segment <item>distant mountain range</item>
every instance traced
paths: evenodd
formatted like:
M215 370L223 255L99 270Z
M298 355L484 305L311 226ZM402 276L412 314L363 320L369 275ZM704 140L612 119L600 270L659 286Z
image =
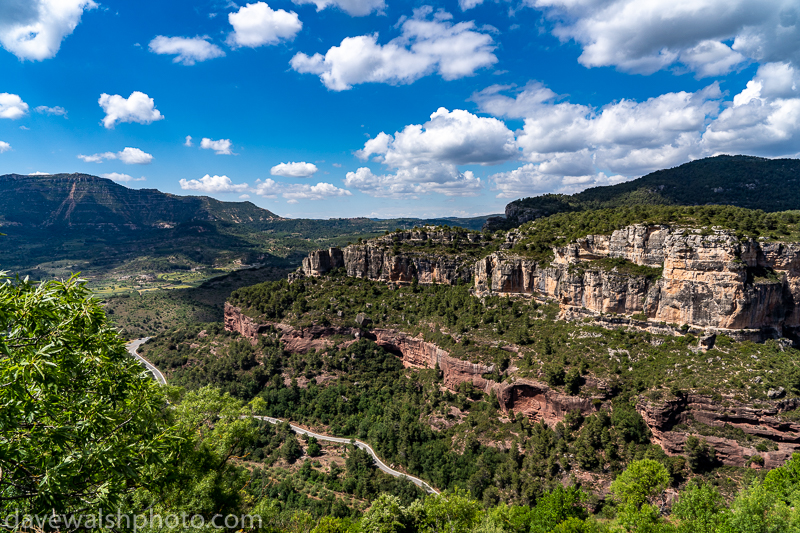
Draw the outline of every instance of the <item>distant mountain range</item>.
M205 196L179 196L152 189L131 189L104 178L77 173L40 176L31 176L12 174L0 176L0 224L30 227L67 227L73 230L106 227L110 229L140 229L158 227L170 227L191 221L243 223L259 223L283 219L270 211L260 208L249 202L224 202Z
M712 204L731 205L770 212L800 209L800 159L767 159L742 155L734 156L722 155L693 161L671 169L657 171L637 179L612 186L594 187L573 195L549 194L517 200L506 205L506 219L498 218L490 219L487 224L490 229L501 229L516 226L529 220L562 212L641 205L707 205Z
M71 271L80 271L88 278L193 269L231 268L237 264L257 264L293 268L308 251L321 247L341 245L394 230L429 224L458 226L479 230L488 217L374 220L366 218L320 220L283 218L249 202L225 202L202 196L179 196L152 189L131 189L104 178L83 174L59 174L40 176L10 174L0 176L0 233L7 234L0 237L0 269L24 273L37 278L68 275Z

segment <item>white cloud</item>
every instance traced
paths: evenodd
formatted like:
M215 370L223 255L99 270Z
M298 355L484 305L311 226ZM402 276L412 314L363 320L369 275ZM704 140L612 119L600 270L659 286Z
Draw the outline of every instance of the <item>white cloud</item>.
M100 163L105 160L119 160L126 164L148 164L152 162L153 156L137 148L127 147L121 151L116 153L112 152L98 153L91 155L78 155L77 157L85 162L92 163Z
M29 107L18 95L7 93L0 93L0 118L10 119L14 120L22 117L27 114Z
M22 60L39 61L54 57L60 48L62 40L73 32L79 22L84 11L96 8L98 4L91 0L14 0L0 2L0 43L7 50Z
M289 201L306 199L309 200L320 200L335 197L351 196L353 194L350 191L336 187L329 183L320 182L315 185L309 185L305 184L299 185L292 185L284 186L282 196Z
M37 113L58 116L62 116L67 117L67 111L63 107L57 106L53 107L43 106L38 106L34 109Z
M509 199L536 194L551 193L564 193L569 194L581 191L590 187L615 184L627 180L625 176L607 176L603 173L580 175L561 175L545 173L540 170L543 165L527 164L519 168L511 171L494 174L489 179L493 184L493 190L499 191L496 197Z
M270 198L275 198L279 195L288 200L289 203L296 203L300 200L306 199L311 200L318 200L335 197L352 196L351 192L345 189L338 188L331 184L322 182L315 185L299 184L286 184L280 183L268 178L263 181L258 180L253 190L254 193L260 196Z
M313 163L299 162L291 162L289 163L281 163L272 167L270 173L277 176L300 178L310 177L319 170Z
M122 151L117 153L117 158L125 164L148 164L152 162L153 156L137 148L126 147Z
M426 75L437 73L447 81L474 75L477 70L490 66L497 62L497 58L493 53L495 46L491 36L477 30L474 22L451 23L449 14L439 11L429 19L432 9L427 6L414 11L414 16L402 22L400 36L383 45L377 43L378 34L344 38L340 45L330 48L324 56L318 53L311 56L301 53L296 54L290 62L293 69L301 73L317 74L328 89L336 91L348 90L354 85L371 82L394 84L409 84Z
M471 172L460 172L457 165L477 164L489 165L517 159L520 155L513 134L502 121L495 118L479 117L463 110L449 110L440 108L430 116L430 120L424 124L407 125L403 130L392 135L383 132L366 142L362 150L357 151L356 155L363 160L371 158L393 170L394 174L376 175L366 166L346 175L345 184L372 196L393 197L415 197L421 194L438 193L450 196L473 196L481 189L481 181Z
M249 47L253 48L265 45L273 45L286 40L292 40L302 28L302 23L295 12L288 12L282 9L272 10L267 3L259 1L253 4L248 4L237 11L228 15L229 21L235 30L227 37L227 42L232 48L243 47Z
M126 174L113 172L114 173L110 173L102 174L102 177L108 179L118 182L124 183L134 181L145 181L146 177L134 178L131 176Z
M11 145L8 142L0 141L0 153L3 153L12 149Z
M242 193L249 190L249 185L245 183L239 184L234 184L230 178L226 176L219 176L217 175L211 176L207 174L199 180L191 179L193 180L179 179L180 187L184 190L189 190L200 191L206 193L228 193L235 192Z
M701 135L706 125L719 111L722 95L716 83L694 93L682 92L664 94L641 102L623 100L598 108L560 101L557 95L537 82L529 83L514 99L502 93L510 87L494 86L472 95L481 110L500 116L524 119L524 128L517 133L517 142L527 160L559 168L571 168L571 175L596 173L595 167L607 172L630 175L639 174L682 163L702 153Z
M209 138L203 138L200 145L201 149L209 149L214 150L217 155L231 155L232 153L231 149L232 145L231 141L228 139L213 140Z
M363 193L375 197L379 197L403 199L413 199L425 194L437 193L449 196L476 196L482 188L481 181L471 172L460 173L454 165L427 165L423 168L415 169L400 169L394 174L376 175L368 167L362 167L353 172L348 172L344 181L345 186L357 189Z
M415 124L409 125L392 137L382 132L377 137L366 142L363 150L356 153L362 159L366 159L371 155L378 154L387 166L395 168L407 168L431 161L455 164L494 164L516 158L518 154L513 134L502 121L495 118L479 117L466 111L457 109L452 112L444 108L440 108L430 116L430 120L423 125Z
M584 49L578 61L587 67L614 66L624 71L647 74L680 64L695 72L698 77L723 75L749 61L766 62L791 62L800 66L800 8L795 0L537 0L526 0L526 4L543 10L554 23L553 33L563 40L575 40Z
M193 146L192 137L189 135L188 134L185 138L184 146L191 147Z
M382 14L386 6L385 0L292 0L296 5L309 4L314 4L318 11L322 10L328 7L337 7L352 16L365 16L373 12L373 11Z
M706 150L712 153L722 153L743 152L766 156L795 155L800 151L800 71L787 63L772 63L760 67L754 79L748 82L746 88L733 98L733 104L721 112L718 118L710 123L703 136Z
M38 171L37 172L33 172L28 174L30 176L49 176L53 174Z
M150 51L157 54L175 55L172 62L190 66L196 63L219 57L225 56L224 51L217 45L208 42L209 36L198 36L193 38L177 37L168 37L159 35L152 40L149 44Z
M103 120L103 125L108 129L113 129L117 123L129 123L151 124L152 122L161 120L165 117L155 108L154 99L150 97L146 94L135 90L127 99L119 95L110 95L103 93L99 99L98 103L106 114Z
M800 152L800 70L788 62L763 64L751 81L729 101L723 101L723 95L716 83L694 93L684 92L667 93L641 102L623 100L598 108L563 101L553 92L536 82L528 84L513 97L504 94L513 88L506 86L493 86L474 94L472 98L482 111L509 118L524 119L524 127L516 133L516 142L529 163L513 171L495 174L489 178L499 197L508 198L545 192L575 192L588 187L617 182L694 159L722 153L743 153L768 157L796 157ZM385 138L375 138L361 151L366 154L387 153L392 148Z
M246 194L243 194L239 196L239 199L244 200L250 199L250 195Z

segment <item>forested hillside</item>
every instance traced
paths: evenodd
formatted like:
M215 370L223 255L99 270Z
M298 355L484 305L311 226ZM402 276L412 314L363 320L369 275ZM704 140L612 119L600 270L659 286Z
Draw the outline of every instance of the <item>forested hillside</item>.
M770 212L800 209L800 159L766 159L757 157L721 155L690 162L671 169L660 170L631 181L610 186L594 187L573 195L549 194L517 200L508 204L506 209L507 221L495 219L491 227L513 227L538 217L564 212L643 205L729 205Z

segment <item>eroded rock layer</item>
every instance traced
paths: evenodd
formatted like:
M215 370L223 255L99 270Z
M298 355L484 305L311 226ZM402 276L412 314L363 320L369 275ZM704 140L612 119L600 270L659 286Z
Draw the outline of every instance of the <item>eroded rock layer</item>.
M562 420L567 413L576 410L585 415L597 411L598 405L594 398L584 398L563 394L553 390L545 384L534 380L518 380L513 383L498 383L482 376L495 371L494 365L483 365L457 359L436 345L396 330L376 328L367 332L359 328L314 326L299 329L284 323L257 323L238 308L226 303L224 317L226 330L236 332L255 342L259 336L273 329L278 330L285 350L296 354L330 347L332 343L329 339L335 335L350 335L356 338L367 338L401 358L404 366L416 368L440 368L444 386L452 391L456 391L461 383L468 382L488 394L495 393L504 412L512 410L516 413L521 413L534 421L542 420L552 425Z
M469 282L472 278L472 263L467 256L457 253L428 252L425 247L439 246L454 247L457 251L480 247L485 244L484 238L480 233L439 230L416 230L389 234L363 243L348 246L343 249L335 248L313 252L303 260L302 265L293 276L319 276L338 268L345 268L348 275L352 277L404 284L410 283L416 278L419 283L428 284L436 283L454 284L459 280Z
M760 338L784 335L793 336L800 325L800 313L797 303L800 298L800 243L762 243L752 240L741 240L726 230L706 234L684 228L635 225L616 231L611 236L589 236L564 247L554 249L554 260L547 265L503 252L494 253L475 263L475 281L476 294L512 294L533 295L557 300L565 313L582 312L592 314L642 314L649 320L709 330L752 332L739 337ZM604 258L620 258L642 266L664 268L660 277L623 273L592 262Z
M668 401L657 402L641 400L636 407L651 430L654 440L668 455L684 455L686 440L690 433L675 430L677 425L700 424L708 429L704 433L738 434L745 438L735 439L712 435L706 436L696 435L715 448L717 459L727 466L746 466L753 456L759 456L764 459L763 466L768 469L780 466L796 452L800 451L800 425L777 417L781 411L795 409L795 405L783 405L788 402L778 402L775 407L754 408L730 402L726 405L701 395L687 394ZM757 451L757 443L766 441L773 443L767 451Z

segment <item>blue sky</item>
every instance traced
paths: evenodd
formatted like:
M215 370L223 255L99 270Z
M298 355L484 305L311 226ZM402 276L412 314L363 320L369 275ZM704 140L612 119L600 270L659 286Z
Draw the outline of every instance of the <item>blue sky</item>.
M575 192L591 186L616 183L719 152L795 158L800 150L800 6L798 0L514 0L408 1L384 0L286 0L262 2L185 1L1 0L0 9L0 173L82 172L109 177L133 188L147 187L178 194L205 194L232 202L242 197L286 217L469 216L500 212L509 200L550 192Z

